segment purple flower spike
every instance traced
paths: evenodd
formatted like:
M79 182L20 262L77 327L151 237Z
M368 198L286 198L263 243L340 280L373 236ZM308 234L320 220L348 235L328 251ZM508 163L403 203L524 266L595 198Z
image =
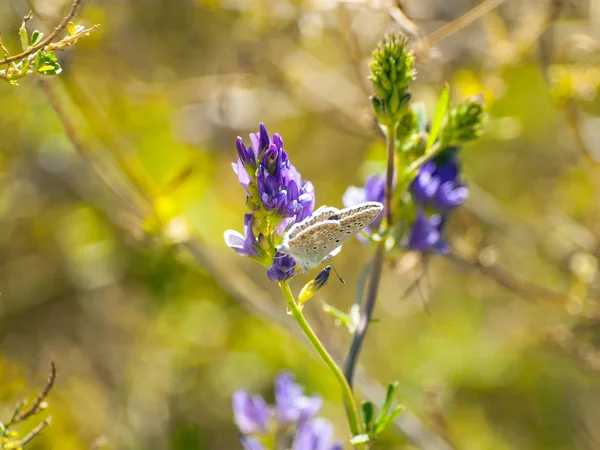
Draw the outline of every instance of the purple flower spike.
M266 431L268 412L267 406L263 398L259 395L253 396L246 391L236 391L233 395L232 400L232 404L235 422L242 433L249 434Z
M333 430L330 422L321 418L317 418L303 425L302 425L293 443L292 450L331 450L335 448L340 448L337 444L331 447L331 441L333 437Z
M416 219L408 239L407 247L412 250L421 251L436 250L442 253L446 253L450 250L442 237L442 231L444 224L443 216L437 215L433 215L429 218L424 214L423 210L419 208Z
M277 252L272 265L268 268L267 273L268 277L272 282L284 281L290 278L294 273L295 267L295 263L294 259L290 256L280 252Z
M264 124L261 122L259 132L250 134L251 145L247 147L241 138L236 139L236 146L239 157L237 163L231 164L240 183L247 191L246 203L251 209L253 214L264 219L259 222L271 226L255 230L258 236L277 243L279 239L290 226L307 218L313 213L315 202L314 186L309 181L303 181L301 175L291 163L287 154L283 148L283 138L277 134L270 137ZM251 228L246 227L244 236L230 229L224 234L227 245L243 256L261 257L261 261L273 256L273 253L259 247ZM295 266L293 259L289 255L276 254L273 262L266 273L272 281L288 280L294 274Z
M247 437L245 436L240 438L240 443L241 443L244 450L264 450L264 446L256 439L251 437Z
M259 257L259 248L258 243L254 235L252 226L253 226L253 214L246 214L244 218L244 236L233 230L227 230L224 234L225 243L239 254L243 256Z
M303 388L299 384L295 383L293 375L288 372L282 372L275 381L275 401L279 420L284 423L304 422L317 413L320 409L322 405L322 399L316 395L310 397L303 395Z

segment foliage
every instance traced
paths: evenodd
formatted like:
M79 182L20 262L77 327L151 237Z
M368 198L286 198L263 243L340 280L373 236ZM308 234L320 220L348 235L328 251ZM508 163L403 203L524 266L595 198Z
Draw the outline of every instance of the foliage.
M82 16L104 28L65 53L51 50L64 73L16 88L0 85L4 111L0 118L0 232L1 405L7 423L29 382L27 373L42 357L56 360L61 388L52 393L53 424L26 447L71 449L92 448L240 448L231 405L232 393L243 389L273 405L272 381L283 368L292 372L305 391L322 396L321 419L304 436L325 441L327 432L351 445L382 449L415 448L539 449L598 448L596 399L598 362L597 260L598 226L596 124L597 116L597 42L584 34L592 21L587 10L564 2L543 2L496 8L501 1L489 0L463 18L459 6L426 0L419 7L430 15L412 24L413 10L387 9L385 2L316 3L264 5L259 2L86 2ZM279 158L284 152L314 189L314 211L323 204L338 208L379 201L386 210L332 259L345 284L320 267L306 275L274 260L289 222L278 231L263 231L292 217L286 207L300 201L281 180L250 192L238 185L230 163L237 160L235 138L256 132L260 123L286 141L281 147L266 133ZM63 12L51 2L31 2L46 40ZM382 58L376 92L366 70L388 29L404 32L386 37L394 64ZM0 2L0 29L18 30L21 13ZM242 258L222 243L223 229L239 230L231 247L253 255ZM18 33L4 34L8 48L19 48ZM461 19L422 37L450 17ZM353 411L349 423L342 397ZM16 429L25 437L35 426ZM278 171L265 160L270 176Z

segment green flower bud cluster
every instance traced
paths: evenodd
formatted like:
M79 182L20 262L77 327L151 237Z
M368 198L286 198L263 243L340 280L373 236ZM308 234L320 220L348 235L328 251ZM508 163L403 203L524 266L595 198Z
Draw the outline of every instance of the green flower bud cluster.
M372 73L369 77L372 83L375 94L371 99L375 114L380 124L388 126L397 124L407 109L411 96L409 89L410 83L414 80L416 73L414 69L414 58L412 54L407 48L407 43L405 39L391 33L384 37L374 52L370 65Z
M439 137L443 147L455 146L459 146L476 139L481 135L483 127L485 115L484 110L484 101L482 96L476 96L465 99L449 112Z

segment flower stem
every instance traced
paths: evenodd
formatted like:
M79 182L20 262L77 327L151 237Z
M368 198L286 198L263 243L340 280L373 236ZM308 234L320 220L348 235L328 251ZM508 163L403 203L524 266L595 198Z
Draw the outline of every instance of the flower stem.
M386 239L382 239L378 244L374 258L365 300L361 308L359 319L353 337L344 368L344 374L350 386L352 386L354 374L360 353L368 328L373 316L380 282L381 278L385 253L385 243ZM387 164L385 194L384 199L386 211L386 227L389 228L393 223L393 209L392 211L393 197L395 164L394 160L395 154L396 126L397 125L393 124L387 128Z
M389 230L393 223L393 211L392 206L393 202L394 186L393 187L395 168L395 152L396 130L396 124L392 124L387 130L387 143L386 141L387 157L386 182L384 197L386 212L386 226Z
M352 390L340 368L326 349L313 330L310 326L303 314L301 308L292 293L287 280L279 283L286 302L293 316L308 339L321 358L329 368L337 380L342 390L342 394L345 402L349 425L353 436L357 435L362 433L357 405Z

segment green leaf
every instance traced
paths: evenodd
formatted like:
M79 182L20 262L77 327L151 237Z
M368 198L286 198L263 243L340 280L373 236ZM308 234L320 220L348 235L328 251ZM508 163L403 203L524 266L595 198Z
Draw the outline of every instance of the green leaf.
M29 48L29 41L27 31L23 25L22 25L19 30L19 34L22 50L25 51Z
M368 432L371 431L371 424L373 419L374 409L373 404L370 402L365 402L362 404L361 411L362 415L365 426L365 427Z
M447 85L439 98L436 108L425 150L426 155L437 139L447 112L449 105L450 90L449 85Z
M359 434L361 435L356 435L351 438L349 442L353 445L363 444L367 443L371 440L369 435L367 434Z
M38 68L39 71L46 71L50 70L54 71L55 69L56 68L52 65L45 65L43 66Z
M397 416L405 410L405 407L402 405L397 405L392 412L383 418L380 422L376 424L375 428L373 431L374 434L378 434L382 432L387 426L395 420Z
M381 409L375 421L375 429L379 428L379 424L385 419L392 404L394 396L395 391L397 387L398 383L397 381L389 384L387 388L386 397Z
M45 34L37 30L34 30L31 36L31 45L34 46L38 44L42 39L44 35Z
M331 305L327 303L323 302L323 311L328 314L332 316L341 322L345 326L350 329L353 325L352 321L349 315L345 313Z

